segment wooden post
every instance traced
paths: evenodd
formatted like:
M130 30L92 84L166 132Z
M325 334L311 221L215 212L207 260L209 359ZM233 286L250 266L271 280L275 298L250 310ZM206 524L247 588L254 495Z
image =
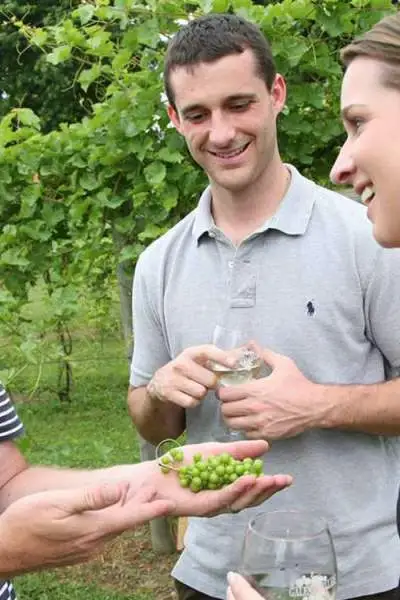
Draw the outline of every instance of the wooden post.
M155 552L165 554L173 554L176 550L175 545L169 521L167 517L162 517L152 520L150 523L150 528L152 548ZM142 461L151 460L155 459L155 447L138 435L140 447L140 455Z

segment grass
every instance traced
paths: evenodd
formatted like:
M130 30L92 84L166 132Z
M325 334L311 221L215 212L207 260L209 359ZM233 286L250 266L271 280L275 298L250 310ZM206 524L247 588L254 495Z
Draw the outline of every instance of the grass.
M74 381L70 402L60 402L55 392L57 388L57 365L44 363L40 368L34 364L21 365L21 354L16 350L17 344L7 332L0 330L1 361L0 370L12 365L20 373L13 378L9 389L26 428L26 434L19 442L20 448L31 463L86 468L93 468L139 461L138 440L127 411L126 400L129 372L125 346L117 328L107 330L107 336L100 335L84 323L76 324L73 335L73 352L71 356ZM80 600L85 597L94 600L169 600L174 598L172 581L169 574L177 556L156 556L152 550L148 526L142 526L110 543L104 554L87 564L21 576L14 582L20 600ZM47 353L55 343L54 336L49 336Z

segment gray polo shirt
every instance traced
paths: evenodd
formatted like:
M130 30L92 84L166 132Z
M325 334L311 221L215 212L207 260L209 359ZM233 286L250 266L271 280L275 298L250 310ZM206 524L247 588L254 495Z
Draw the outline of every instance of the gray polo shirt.
M187 347L211 342L215 325L242 329L264 346L291 357L307 377L317 382L347 384L379 382L390 376L400 364L400 251L381 249L374 240L363 206L306 180L291 166L292 182L276 214L238 247L234 246L214 224L210 211L210 190L205 190L196 209L144 252L137 265L134 287L135 348L131 372L131 385L145 385L155 371ZM262 507L266 510L292 508L312 510L325 515L330 525L337 554L339 576L338 599L380 592L397 586L400 569L400 543L396 533L395 509L400 472L400 438L316 429L287 440L275 441L265 459L265 473L290 472L296 480L291 488L274 496ZM191 518L185 541L186 547L173 572L176 578L212 597L225 598L227 571L238 568L246 523L258 507L233 516L226 515L208 519ZM209 394L199 407L187 411L188 442L209 440L218 409L214 394Z

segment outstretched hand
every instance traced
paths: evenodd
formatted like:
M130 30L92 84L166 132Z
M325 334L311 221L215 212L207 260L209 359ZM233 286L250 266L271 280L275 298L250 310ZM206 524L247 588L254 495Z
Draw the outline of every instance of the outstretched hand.
M129 494L129 483L121 482L75 489L48 491L26 496L12 503L0 517L0 546L1 566L0 573L5 577L11 577L16 574L48 567L68 565L86 561L102 551L106 542L123 532L151 519L173 512L175 508L174 499L160 499L153 487L144 485L135 492Z
M292 481L291 475L263 475L258 477L251 475L242 476L233 483L219 490L205 490L195 493L189 489L181 487L177 473L173 471L163 474L156 464L156 470L149 481L158 491L159 497L168 499L175 502L173 514L179 516L211 516L227 512L238 512L243 509L260 504L277 492L289 486ZM262 440L254 441L241 441L229 443L221 443L213 442L184 446L184 460L182 464L190 464L195 453L199 453L205 458L226 452L239 460L249 457L253 458L264 455L268 448L268 443Z

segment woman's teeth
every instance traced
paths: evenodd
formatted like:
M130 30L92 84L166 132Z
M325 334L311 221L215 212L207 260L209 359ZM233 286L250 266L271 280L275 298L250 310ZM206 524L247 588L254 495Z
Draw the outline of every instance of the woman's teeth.
M361 195L361 200L363 203L367 203L371 201L375 194L375 192L372 186L367 186L363 191Z

